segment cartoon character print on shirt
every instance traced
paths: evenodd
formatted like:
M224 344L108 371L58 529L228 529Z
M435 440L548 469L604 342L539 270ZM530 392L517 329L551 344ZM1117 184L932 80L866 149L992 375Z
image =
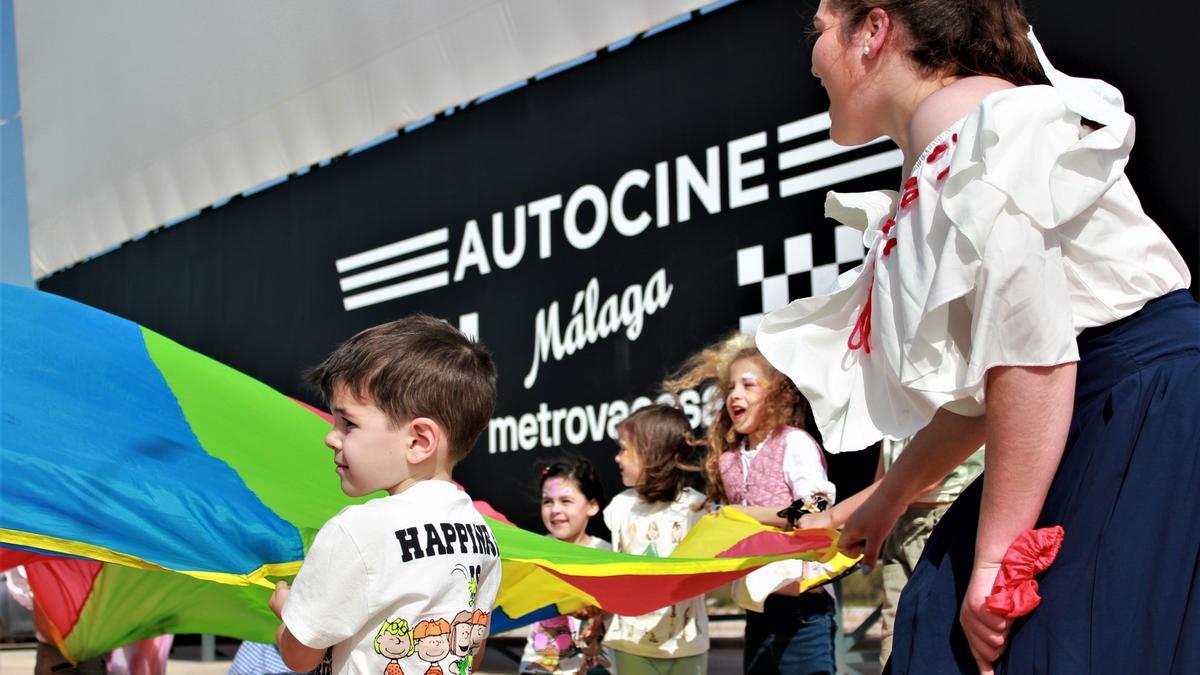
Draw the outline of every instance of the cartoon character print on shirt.
M455 615L451 628L451 653L459 658L451 663L451 671L456 675L470 675L473 671L473 660L486 638L490 613L475 609L471 611L462 611Z
M623 552L638 553L645 556L659 557L664 554L668 555L684 537L685 522L664 517L657 517L644 524L644 544L633 536L636 532L634 523L629 523L626 529L630 535L629 539L620 543ZM671 636L689 629L688 624L692 619L689 608L681 612L675 604L641 617L626 617L626 621L641 628L644 632L643 639L650 644L660 644Z
M476 604L480 571L480 567L476 565L467 566L460 563L455 565L453 572L462 574L466 579L469 596L468 605L473 610Z
M405 675L399 660L412 656L415 650L412 633L407 621L402 618L382 623L374 641L375 652L390 660L384 670L385 675Z
M472 614L471 652L474 654L478 652L488 634L488 630L490 618L490 613L477 609Z
M472 622L473 611L465 610L457 613L451 623L451 640L450 653L459 658L451 663L451 672L457 675L470 675L474 655L471 647L473 627Z
M535 650L540 657L531 665L546 672L555 672L563 660L575 656L578 652L571 634L571 629L568 617L564 616L559 616L534 623L533 629L533 642Z
M450 623L443 618L433 620L422 620L413 629L413 636L415 640L415 654L422 660L430 664L424 675L443 675L443 670L439 664L450 652Z
M642 554L645 556L658 557L657 547L655 543L659 536L659 529L657 521L651 521L647 529L645 536L649 543L647 547Z
M488 613L481 612L475 607L479 586L480 566L457 564L451 572L462 574L466 582L466 588L468 595L468 608L457 613L450 624L450 652L458 658L450 664L450 669L456 675L471 675L474 656L486 636ZM482 627L476 623L480 615L484 617Z

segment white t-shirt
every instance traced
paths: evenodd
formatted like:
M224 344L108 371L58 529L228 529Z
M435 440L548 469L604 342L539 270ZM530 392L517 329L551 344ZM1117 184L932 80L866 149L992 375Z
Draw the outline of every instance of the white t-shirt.
M603 647L596 656L589 658L582 650L585 645L581 644L581 633L587 621L570 616L560 616L534 623L531 627L518 672L523 673L545 673L549 675L572 675L598 668L614 671L611 650ZM585 547L602 550L613 550L610 543L597 537L591 537Z
M309 550L283 611L284 622L299 642L316 649L333 646L333 672L378 675L468 673L470 660L484 638L501 578L500 558L492 533L466 493L447 481L427 480L414 485L403 492L345 508L322 527Z
M705 495L691 488L685 488L675 501L650 503L642 500L633 489L628 489L614 497L604 510L603 517L612 534L614 550L625 553L663 557L669 556L676 546L706 512L697 508L705 502ZM614 616L603 643L613 649L641 656L659 658L679 658L704 653L709 649L708 625L704 596L700 596L636 617Z

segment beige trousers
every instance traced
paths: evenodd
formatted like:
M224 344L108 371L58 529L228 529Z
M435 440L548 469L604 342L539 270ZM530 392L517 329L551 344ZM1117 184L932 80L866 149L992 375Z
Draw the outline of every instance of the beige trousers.
M898 519L894 529L882 547L880 558L883 588L883 600L881 618L882 635L880 654L880 664L885 664L891 653L896 612L900 596L918 561L932 531L949 506L941 506L936 508L923 508L911 507Z

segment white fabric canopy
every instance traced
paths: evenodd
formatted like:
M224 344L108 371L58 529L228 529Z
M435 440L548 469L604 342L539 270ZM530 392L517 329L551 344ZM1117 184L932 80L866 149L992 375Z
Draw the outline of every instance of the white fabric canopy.
M15 10L33 271L40 278L222 199L340 153L376 137L588 53L703 5L712 0L359 0L335 3L316 0L208 0L199 3L116 0L100 3L69 3L16 0Z

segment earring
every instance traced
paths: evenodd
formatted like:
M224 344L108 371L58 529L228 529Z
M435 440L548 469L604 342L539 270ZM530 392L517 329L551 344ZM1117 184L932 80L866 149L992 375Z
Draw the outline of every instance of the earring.
M865 45L863 48L863 54L869 56L871 52L871 49L869 45Z

